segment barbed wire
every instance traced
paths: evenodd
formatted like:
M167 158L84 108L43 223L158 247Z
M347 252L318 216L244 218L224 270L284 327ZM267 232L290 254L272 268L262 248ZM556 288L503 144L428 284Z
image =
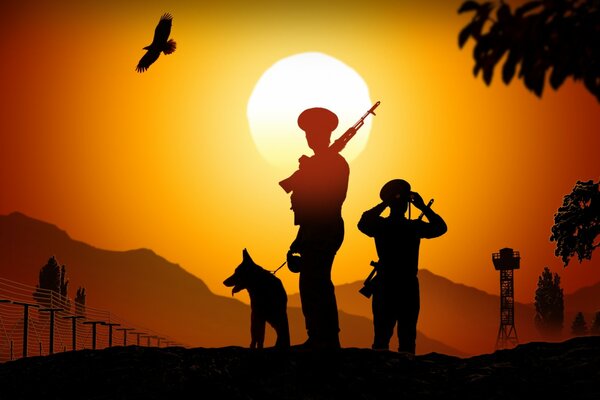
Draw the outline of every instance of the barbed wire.
M146 339L144 344L141 340L138 344L152 346L171 345L188 347L167 336L129 320L109 311L77 303L72 299L51 290L45 289L0 277L0 363L26 356L46 355L61 351L65 351L96 348L100 349L123 344L127 336L127 345L137 344L140 338ZM97 330L93 344L93 329ZM118 336L118 329L124 330Z

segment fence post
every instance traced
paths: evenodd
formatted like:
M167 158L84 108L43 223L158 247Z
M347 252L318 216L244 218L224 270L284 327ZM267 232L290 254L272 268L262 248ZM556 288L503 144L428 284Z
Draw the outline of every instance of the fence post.
M39 308L39 305L29 303L17 302L13 302L13 304L18 305L20 305L24 307L24 316L23 339L23 358L27 357L28 347L28 329L29 311L29 307Z
M95 350L96 348L97 324L98 325L99 324L103 325L107 324L103 321L85 321L87 322L83 322L83 324L88 324L92 325L92 349Z
M0 303L11 303L11 300L4 299L0 299ZM8 337L7 338L8 340Z
M43 312L50 312L50 324L49 345L49 353L50 355L54 354L54 336L55 316L55 312L59 312L64 310L61 308L48 308L44 309L41 309L38 311Z
M135 329L133 328L117 328L118 331L123 331L123 346L127 346L127 333L128 331L132 331Z
M113 330L113 326L120 326L120 324L114 323L105 323L104 325L108 326L109 328L109 343L108 347L112 347Z
M76 321L79 319L85 319L85 317L83 316L79 316L76 315L72 316L65 316L61 318L66 319L71 319L72 321L72 351L76 351L76 344L77 328Z
M146 334L143 332L132 332L132 334L136 335L136 340L137 346L140 346L140 336Z

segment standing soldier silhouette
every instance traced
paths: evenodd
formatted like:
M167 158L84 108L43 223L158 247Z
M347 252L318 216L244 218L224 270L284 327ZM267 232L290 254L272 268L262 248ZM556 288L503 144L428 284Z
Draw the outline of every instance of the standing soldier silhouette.
M346 197L349 177L349 165L339 152L330 149L330 141L331 135L338 125L338 116L325 108L311 108L302 112L298 119L298 125L305 132L308 145L314 152L312 157L302 156L299 161L299 169L289 178L279 183L288 192L293 191L291 199L295 225L299 226L297 236L291 245L287 256L288 266L293 272L299 272L299 287L302 306L308 337L305 347L323 349L340 347L338 313L333 283L331 279L331 271L334 258L343 241L344 235L344 224L341 213L342 205Z
M417 275L420 240L424 238L434 238L442 235L448 230L445 221L427 206L419 194L411 191L411 185L404 180L396 179L385 184L380 192L381 203L363 214L358 224L359 230L368 236L374 238L379 261L376 265L377 275L372 281L373 291L372 305L374 328L374 338L373 349L388 349L396 322L399 342L398 351L414 355L416 344L416 328L420 306L419 284ZM404 216L410 203L423 212L429 222L408 219ZM390 210L389 217L382 217L381 213L389 206Z

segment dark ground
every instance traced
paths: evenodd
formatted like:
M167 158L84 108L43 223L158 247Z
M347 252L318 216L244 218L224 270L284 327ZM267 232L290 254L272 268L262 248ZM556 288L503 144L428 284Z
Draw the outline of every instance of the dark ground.
M413 399L417 398L472 399L562 399L600 399L600 337L582 337L559 343L529 343L513 349L464 359L433 353L410 360L394 352L377 352L367 349L348 348L335 352L321 353L297 349L284 353L272 349L252 350L237 347L184 349L176 348L117 347L96 351L87 350L57 354L53 356L28 358L0 364L0 399L267 399Z

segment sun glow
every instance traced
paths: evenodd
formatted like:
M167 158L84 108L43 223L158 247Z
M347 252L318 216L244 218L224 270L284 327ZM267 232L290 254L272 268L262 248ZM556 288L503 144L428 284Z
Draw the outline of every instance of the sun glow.
M353 69L339 60L322 53L311 52L298 54L280 60L267 69L258 81L248 101L247 114L250 129L255 143L260 153L267 161L275 166L288 168L296 166L298 157L309 152L304 135L297 124L297 118L303 110L313 107L325 107L336 113L339 119L339 125L332 135L332 142L356 122L372 105L367 85L360 75ZM366 145L371 127L371 118L367 118L361 130L343 151L346 159L351 160L358 156Z

